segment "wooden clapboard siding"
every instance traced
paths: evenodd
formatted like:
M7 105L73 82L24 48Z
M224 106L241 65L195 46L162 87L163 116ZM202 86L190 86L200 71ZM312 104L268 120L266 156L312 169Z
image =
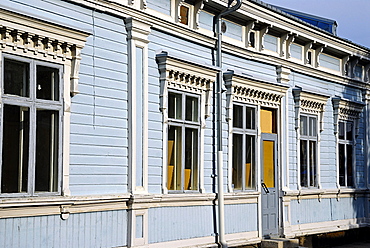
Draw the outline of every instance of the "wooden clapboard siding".
M146 3L147 3L147 7L157 11L165 14L170 15L171 5L171 1L169 0L147 0Z
M11 8L30 13L42 17L46 19L53 20L53 22L68 25L73 27L77 27L83 30L89 30L92 21L91 16L92 11L89 9L62 1L52 0L44 1L34 0L24 1L10 0L2 1L2 5L7 6Z
M77 247L114 247L127 245L127 211L115 211L93 212L87 213L73 214L66 220L62 220L59 215L39 216L31 217L0 219L0 247L26 247L30 248L49 247L59 248L70 247L70 248Z

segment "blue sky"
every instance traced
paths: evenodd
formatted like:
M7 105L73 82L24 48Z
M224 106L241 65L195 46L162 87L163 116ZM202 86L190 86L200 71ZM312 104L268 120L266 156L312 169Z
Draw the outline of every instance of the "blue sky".
M337 34L338 36L349 40L357 44L370 48L370 0L261 0L267 3L283 7L318 16L330 19L336 20L338 25L337 30Z

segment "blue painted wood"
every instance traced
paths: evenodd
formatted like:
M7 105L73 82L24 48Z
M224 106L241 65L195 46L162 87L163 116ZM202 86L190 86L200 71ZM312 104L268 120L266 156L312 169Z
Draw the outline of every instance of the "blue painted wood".
M171 7L171 1L169 0L147 0L147 7L165 14L170 15Z
M332 221L341 220L361 218L365 217L365 198L359 198L355 200L354 198L340 198L338 201L335 197L330 199L321 199L321 202L316 199L305 199L298 203L298 201L291 201L291 221L292 225L312 223L328 221ZM307 211L307 209L319 209L319 211Z
M150 208L148 212L148 221L149 233L148 242L153 243L184 239L186 239L211 236L213 232L213 227L212 206L191 206L187 207L172 207Z
M214 15L212 15L212 14L202 10L199 14L199 27L212 31L213 31L213 21Z
M334 57L321 53L319 57L320 65L320 66L328 68L333 70L340 71L340 59Z
M267 34L264 37L264 49L269 50L275 52L277 52L278 46L278 38L274 36Z
M258 215L257 204L234 204L232 205L225 205L225 231L227 234L253 231L257 231L258 227L258 222L257 217Z
M238 24L231 22L227 20L224 20L224 21L226 24L226 31L223 35L237 40L242 41L242 26ZM213 23L212 21L211 24Z
M290 53L291 57L301 60L302 60L302 50L303 50L302 46L301 46L297 44L292 43L290 47Z

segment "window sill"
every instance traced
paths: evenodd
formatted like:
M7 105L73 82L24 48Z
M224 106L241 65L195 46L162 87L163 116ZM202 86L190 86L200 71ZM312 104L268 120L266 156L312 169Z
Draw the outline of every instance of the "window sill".
M283 193L284 197L291 197L312 196L322 196L327 195L338 196L348 194L350 195L355 194L364 194L369 193L369 189L365 189L347 188L326 189L321 189L315 188L317 189L311 189L291 190L284 190Z
M79 213L97 211L102 211L123 209L127 209L126 203L130 198L129 194L123 194L121 195L107 195L85 196L78 196L66 197L62 196L42 197L33 197L11 198L0 198L0 218L22 217L33 216L56 215L62 214Z

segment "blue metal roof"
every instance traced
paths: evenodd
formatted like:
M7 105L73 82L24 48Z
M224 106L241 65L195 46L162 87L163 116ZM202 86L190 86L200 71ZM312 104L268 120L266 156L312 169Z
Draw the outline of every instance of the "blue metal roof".
M331 33L331 34L336 35L337 24L335 20L333 20L325 18L304 13L293 10L288 9L278 6L273 6L273 7L302 20L319 28Z

